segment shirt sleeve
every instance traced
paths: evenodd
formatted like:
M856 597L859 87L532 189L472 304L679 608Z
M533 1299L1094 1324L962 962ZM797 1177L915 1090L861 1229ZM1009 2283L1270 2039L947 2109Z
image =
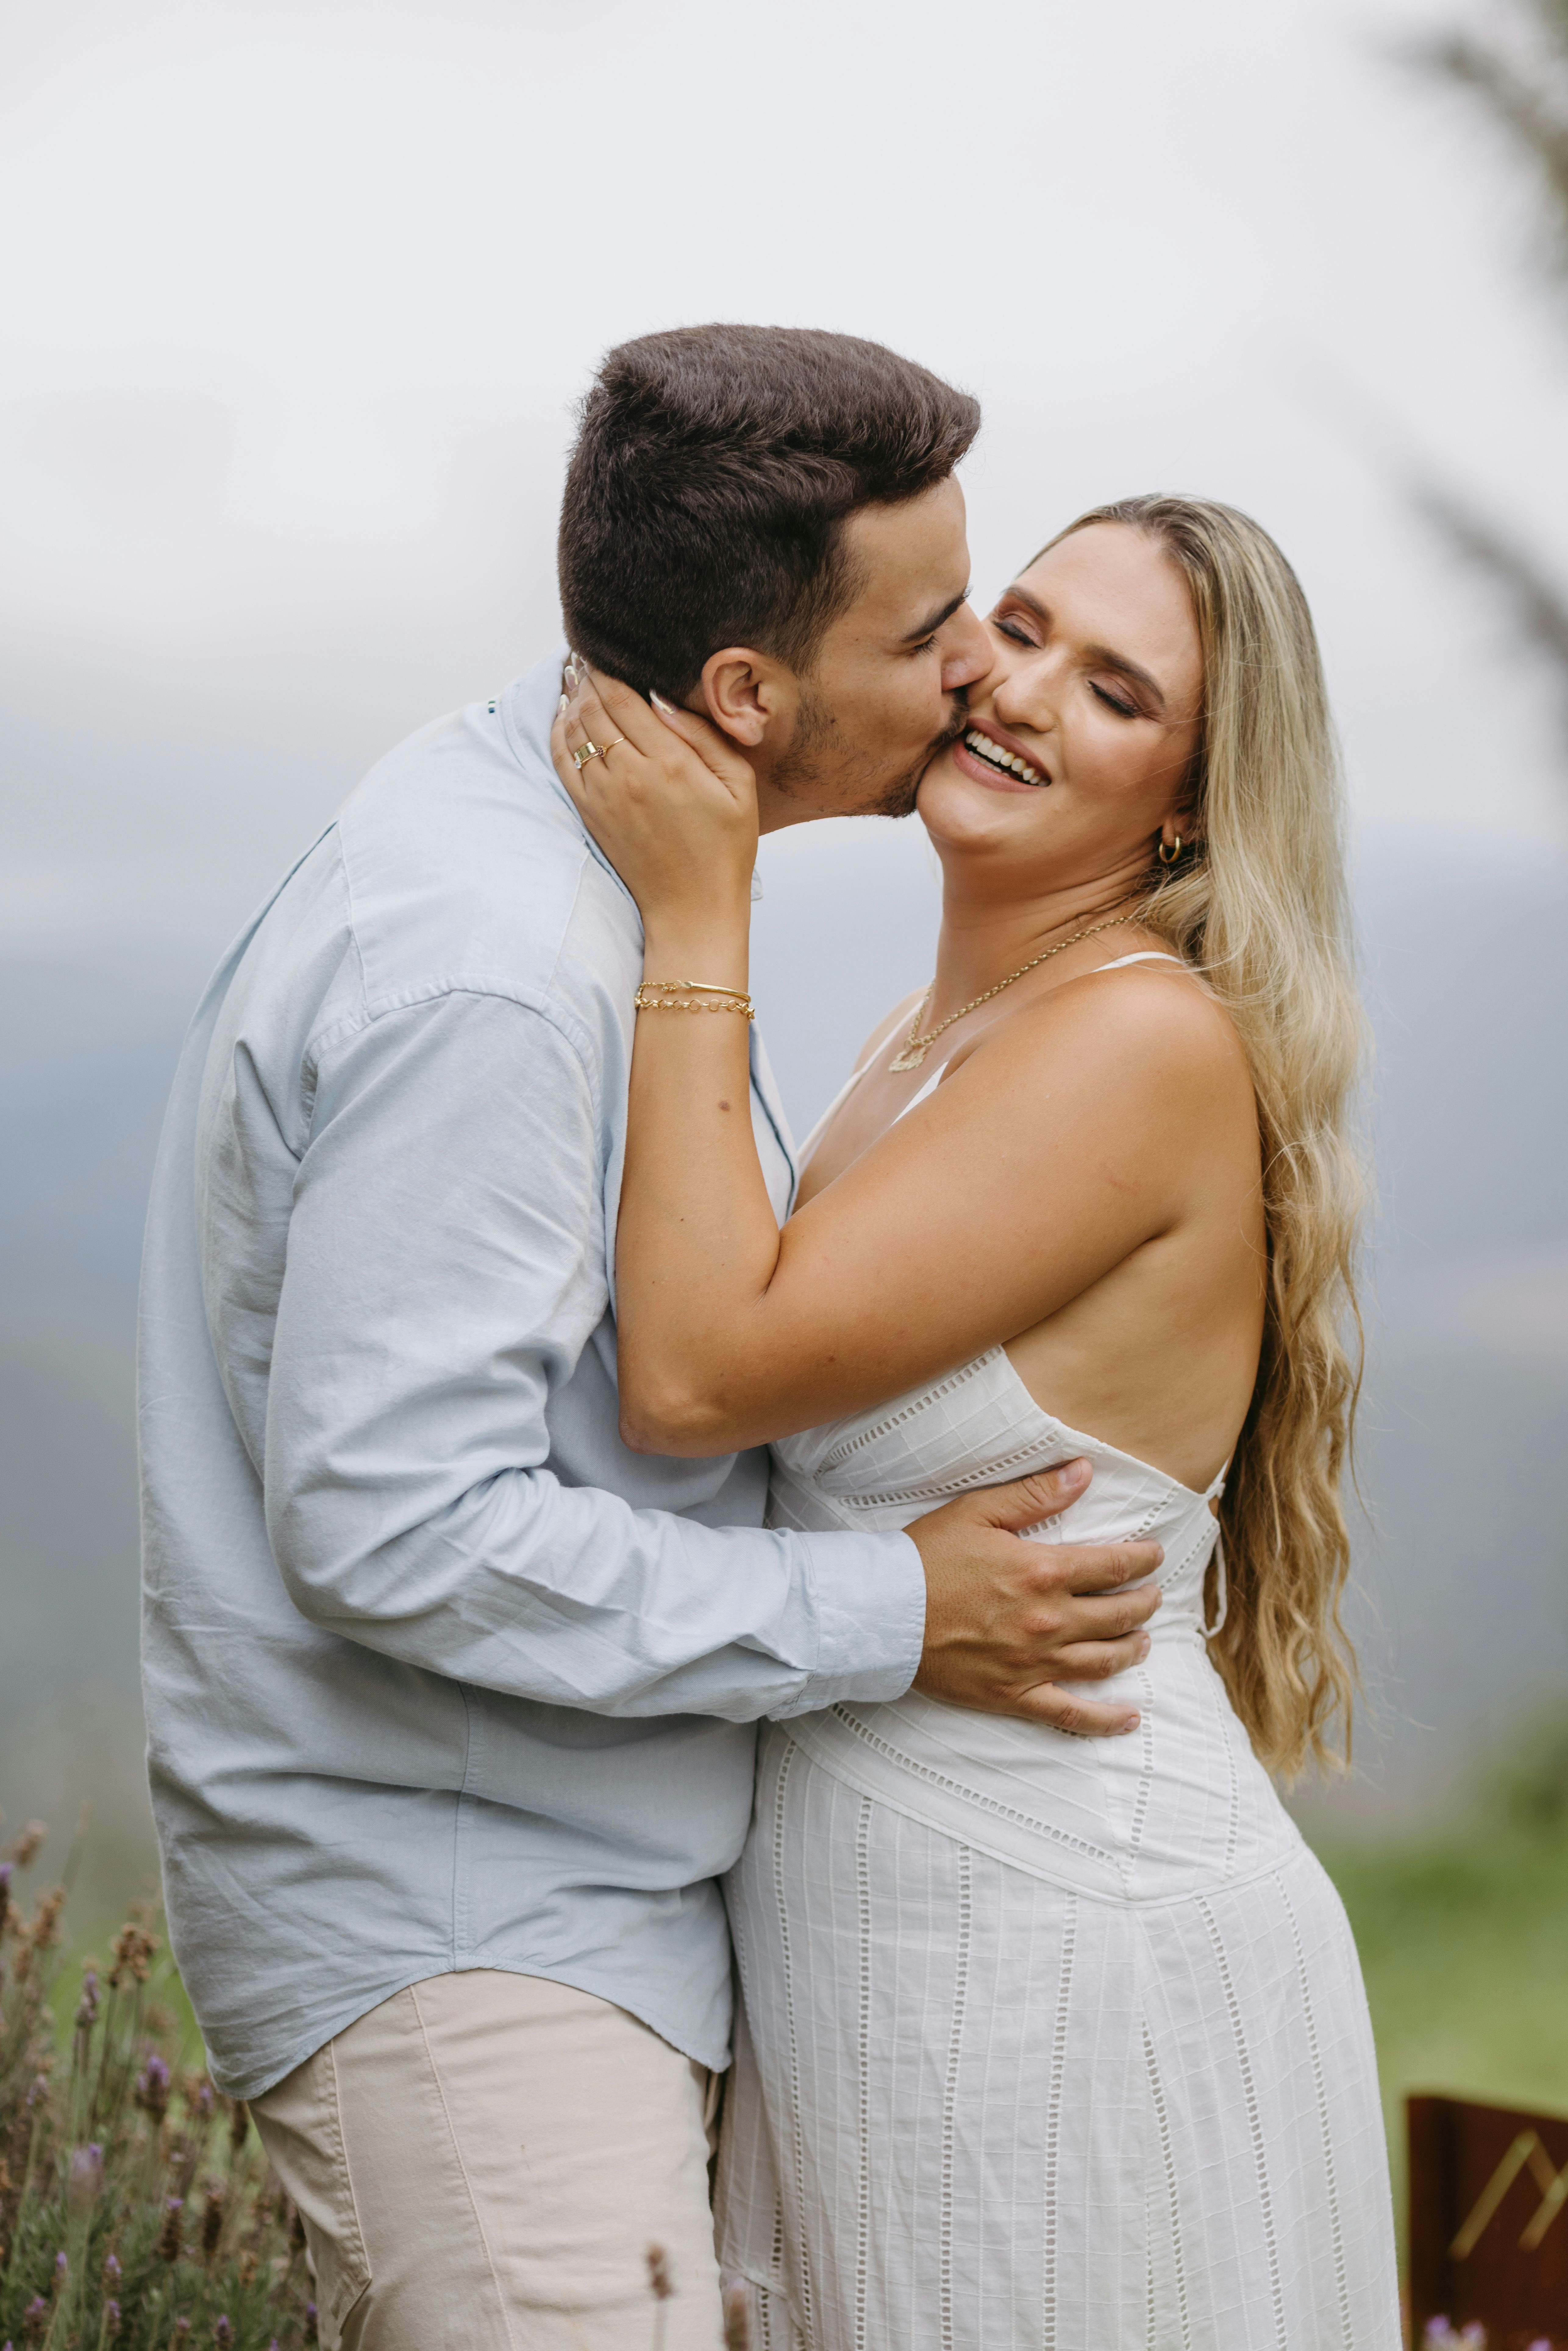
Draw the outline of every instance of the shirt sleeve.
M602 1318L606 1304L601 1159L595 1106L581 1057L547 1016L499 995L454 993L379 1014L319 1053L310 1135L297 1169L268 1384L264 1481L269 1538L291 1599L312 1622L402 1661L534 1700L614 1715L709 1714L742 1720L899 1696L914 1678L923 1635L925 1581L907 1536L716 1529L561 1480L548 1468L547 1407Z

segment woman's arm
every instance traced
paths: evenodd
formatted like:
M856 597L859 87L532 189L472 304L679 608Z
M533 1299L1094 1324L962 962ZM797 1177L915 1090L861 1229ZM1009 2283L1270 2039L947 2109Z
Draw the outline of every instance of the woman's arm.
M756 1155L748 1113L748 1023L732 1012L643 1011L638 1014L617 1249L617 1318L623 1428L639 1447L697 1457L755 1444L882 1401L1034 1326L1179 1218L1185 1169L1232 1074L1212 1009L1197 992L1129 972L1114 985L1072 982L1001 1024L935 1092L778 1231ZM558 725L557 764L583 816L643 908L647 981L690 980L744 989L756 819L747 765L706 723L681 712L664 722L625 687L594 677ZM569 754L586 736L612 750L578 770Z

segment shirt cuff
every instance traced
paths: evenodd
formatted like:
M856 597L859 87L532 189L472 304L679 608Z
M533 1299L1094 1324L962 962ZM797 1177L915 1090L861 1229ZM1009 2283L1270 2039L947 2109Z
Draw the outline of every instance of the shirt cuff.
M778 1720L823 1709L841 1700L876 1702L895 1699L909 1688L918 1667L924 1640L925 1589L923 1563L916 1547L906 1534L834 1533L797 1536L808 1548L819 1631L818 1670L807 1677L791 1703L777 1710Z

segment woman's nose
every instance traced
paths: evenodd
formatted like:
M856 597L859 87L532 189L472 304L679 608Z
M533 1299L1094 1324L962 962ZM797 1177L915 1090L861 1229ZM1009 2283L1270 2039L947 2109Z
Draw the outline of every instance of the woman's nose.
M1061 683L1043 674L1046 664L1037 661L998 678L991 699L998 722L1045 735L1059 731L1058 689Z

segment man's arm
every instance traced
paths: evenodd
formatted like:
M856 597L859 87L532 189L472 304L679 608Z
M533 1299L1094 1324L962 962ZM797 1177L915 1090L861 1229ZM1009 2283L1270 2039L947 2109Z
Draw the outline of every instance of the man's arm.
M569 1377L604 1310L602 1179L596 1108L582 1060L549 1019L503 996L453 993L376 1017L319 1053L311 1136L298 1168L270 1370L265 1475L268 1533L290 1597L311 1621L408 1663L532 1699L615 1714L710 1713L739 1719L816 1708L844 1696L891 1697L908 1686L920 1656L925 1591L919 1557L904 1537L720 1531L560 1480L548 1469L547 1401Z

